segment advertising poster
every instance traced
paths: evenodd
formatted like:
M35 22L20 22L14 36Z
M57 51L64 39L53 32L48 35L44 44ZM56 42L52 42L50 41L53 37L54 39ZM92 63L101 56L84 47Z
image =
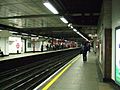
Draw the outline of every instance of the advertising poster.
M117 29L116 32L116 61L115 65L116 63L115 67L116 65L115 70L115 76L116 84L117 82L120 86L120 29Z

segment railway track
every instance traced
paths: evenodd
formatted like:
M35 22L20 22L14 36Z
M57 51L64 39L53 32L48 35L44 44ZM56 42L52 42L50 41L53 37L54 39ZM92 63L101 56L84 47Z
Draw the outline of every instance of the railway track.
M71 60L74 57L79 53L76 51L71 51L73 52L69 52L65 54L63 53L59 55L49 58L45 59L46 60L41 60L37 62L23 66L12 69L4 72L0 73L0 90L31 90L37 86L37 85L41 83L56 71Z

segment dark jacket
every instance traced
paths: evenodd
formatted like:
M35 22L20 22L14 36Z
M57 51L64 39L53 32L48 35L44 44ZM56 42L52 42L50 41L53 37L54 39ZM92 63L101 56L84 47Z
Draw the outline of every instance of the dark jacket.
M84 55L86 55L88 50L88 47L86 43L85 43L82 48L82 51Z

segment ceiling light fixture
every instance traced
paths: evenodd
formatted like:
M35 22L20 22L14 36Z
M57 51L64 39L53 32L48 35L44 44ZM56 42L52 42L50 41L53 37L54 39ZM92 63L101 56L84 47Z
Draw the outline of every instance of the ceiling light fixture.
M77 32L76 28L75 30L74 28L73 31Z
M44 36L38 36L40 38Z
M11 33L17 33L19 32L12 31L8 31Z
M45 36L44 38L48 39L46 38L49 38Z
M71 26L71 29L73 29L73 26Z
M78 34L87 41L90 41L80 33Z
M58 14L59 13L49 1L48 0L43 3L49 10L55 14Z
M69 27L73 24L69 23L68 26Z
M79 32L75 29L72 30L74 31L83 38L87 41L90 41L85 37Z
M35 37L37 35L31 34L31 36Z
M68 23L68 22L64 17L60 17L60 18L64 23Z
M97 37L97 34L95 34L94 37Z
M26 33L22 33L22 35L29 35Z

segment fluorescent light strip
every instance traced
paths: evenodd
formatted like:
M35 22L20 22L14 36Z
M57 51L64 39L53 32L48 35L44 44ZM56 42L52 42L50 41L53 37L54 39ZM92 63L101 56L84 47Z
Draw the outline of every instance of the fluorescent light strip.
M11 33L17 33L19 32L12 31L8 31Z
M45 37L43 38L47 38L49 37Z
M64 17L60 17L60 18L64 23L68 23L68 22Z
M68 24L68 28L69 27L73 24Z
M58 14L59 13L53 6L50 2L47 1L43 3L49 10L55 14Z
M22 35L29 35L26 33L22 33Z
M74 28L73 31L77 32L76 28L75 30Z
M44 36L40 36L38 37L42 37Z
M31 34L31 36L35 36L37 35Z
M71 26L71 29L73 29L73 26Z
M77 31L76 33L80 35L81 34Z
M79 32L78 34L87 41L90 41L85 37Z
M90 41L85 37L79 32L75 29L72 30L74 31L83 38L87 41Z
M90 41L80 33L78 34L85 39L85 40Z

